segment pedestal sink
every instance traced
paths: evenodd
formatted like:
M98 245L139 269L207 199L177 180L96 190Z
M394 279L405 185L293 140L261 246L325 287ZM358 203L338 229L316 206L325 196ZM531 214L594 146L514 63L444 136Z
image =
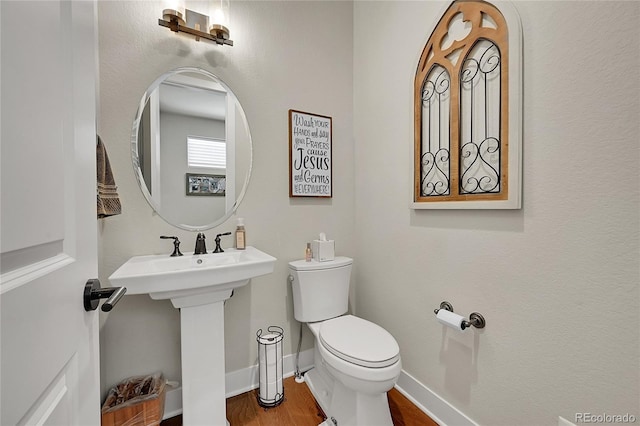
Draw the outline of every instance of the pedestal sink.
M127 286L127 295L148 294L153 300L170 299L174 307L180 308L181 324L181 338L183 421L184 426L207 425L220 426L226 424L225 379L224 334L224 301L230 298L234 289L246 285L251 278L271 273L274 269L275 258L253 247L248 247L244 250L229 249L223 253L172 257L165 255L136 256L131 258L113 273L109 278L112 286Z

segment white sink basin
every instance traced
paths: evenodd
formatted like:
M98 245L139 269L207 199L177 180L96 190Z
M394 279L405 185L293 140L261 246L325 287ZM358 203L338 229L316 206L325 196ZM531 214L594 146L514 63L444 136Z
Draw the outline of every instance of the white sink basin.
M197 304L211 303L210 298L202 298L203 295L214 293L223 298L235 288L243 286L252 278L273 272L276 259L269 255L253 247L248 247L244 250L227 249L224 253L212 253L200 255L186 255L172 258L168 255L149 255L132 257L112 274L109 278L112 286L126 286L128 295L147 294L154 299L172 299L175 307L183 307L191 300Z
M135 256L128 260L109 277L111 285L127 287L127 295L148 294L154 299L171 299L173 306L180 309L181 325L181 343L183 426L229 424L226 420L225 389L224 318L224 301L231 297L233 289L246 285L250 279L273 272L276 259L252 246L242 250L229 249L223 253L171 257L166 255Z

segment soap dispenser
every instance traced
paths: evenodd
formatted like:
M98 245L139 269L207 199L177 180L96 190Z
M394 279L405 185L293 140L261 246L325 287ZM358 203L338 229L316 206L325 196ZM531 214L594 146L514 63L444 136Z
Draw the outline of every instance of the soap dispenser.
M244 250L246 247L246 233L244 225L243 218L237 218L237 227L235 233L235 246L237 250Z
M311 243L307 243L305 251L305 261L307 262L311 262L312 258L312 252Z

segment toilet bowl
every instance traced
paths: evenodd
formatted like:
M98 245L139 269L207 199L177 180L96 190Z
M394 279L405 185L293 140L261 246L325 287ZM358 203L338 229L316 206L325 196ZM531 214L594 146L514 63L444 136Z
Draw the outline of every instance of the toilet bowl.
M333 375L346 386L359 392L372 394L389 391L395 384L401 371L401 365L398 345L394 338L383 328L371 322L352 315L347 315L321 322L316 339L320 355Z
M393 426L386 393L396 384L401 371L401 362L397 343L387 331L373 323L351 315L346 315L325 321L306 324L315 336L314 367L305 373L305 379L318 403L329 419L335 419L339 425L356 426Z
M390 333L378 325L353 315L346 315L349 280L352 260L348 258L337 258L331 262L299 261L289 263L294 297L294 315L298 321L305 322L315 337L314 352L314 367L305 373L305 380L316 400L330 421L322 424L346 426L393 426L386 393L397 383L401 370L401 362L398 344Z

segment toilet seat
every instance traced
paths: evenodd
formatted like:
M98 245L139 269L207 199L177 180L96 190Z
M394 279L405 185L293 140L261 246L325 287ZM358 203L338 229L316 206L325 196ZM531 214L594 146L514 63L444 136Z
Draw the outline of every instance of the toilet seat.
M330 353L343 360L359 366L371 368L384 368L396 363L400 357L398 344L391 334L376 324L352 315L346 315L324 321L321 326L319 332L319 341Z

